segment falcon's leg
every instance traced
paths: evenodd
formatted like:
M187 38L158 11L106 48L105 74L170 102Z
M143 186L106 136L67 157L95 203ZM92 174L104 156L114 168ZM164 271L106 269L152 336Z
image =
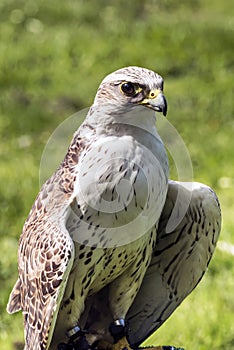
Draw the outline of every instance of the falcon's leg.
M60 343L58 346L57 350L90 350L91 347L90 346L86 339L84 331L83 333L78 326L76 326L66 333L69 339L69 341L66 345L66 343Z
M127 349L131 349L129 344L126 338L127 332L124 319L120 319L111 323L110 327L109 328L110 333L112 336L114 340L113 350Z
M140 287L145 273L151 260L151 258L154 242L156 238L156 227L154 229L143 236L138 242L139 253L134 261L123 274L111 283L109 290L109 303L111 314L114 320L114 321L110 326L109 330L114 340L114 349L117 350L126 348L127 349L131 349L131 348L127 340L127 328L125 322L125 317L129 309L135 298Z

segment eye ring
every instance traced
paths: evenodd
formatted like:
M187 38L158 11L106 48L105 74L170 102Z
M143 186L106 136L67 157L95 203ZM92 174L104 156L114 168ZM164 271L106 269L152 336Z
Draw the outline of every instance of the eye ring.
M130 97L130 96L134 96L136 93L136 87L133 83L129 82L123 82L120 87L122 92L126 95Z

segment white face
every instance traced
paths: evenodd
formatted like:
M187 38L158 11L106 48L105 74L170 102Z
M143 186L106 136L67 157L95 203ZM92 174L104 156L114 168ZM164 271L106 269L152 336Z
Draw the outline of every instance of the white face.
M123 110L128 111L142 105L163 113L166 114L166 100L165 98L161 100L157 109L157 104L148 103L157 98L159 94L162 95L163 89L163 78L156 73L147 69L136 67L126 67L108 75L102 82L97 92L94 103L101 105L110 103L114 110ZM164 106L160 106L160 104L164 104Z

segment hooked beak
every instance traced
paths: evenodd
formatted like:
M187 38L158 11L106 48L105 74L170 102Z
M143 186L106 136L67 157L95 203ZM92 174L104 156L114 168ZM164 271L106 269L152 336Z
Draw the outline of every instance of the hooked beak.
M165 117L167 113L167 103L166 99L161 90L153 90L155 91L150 91L148 97L141 101L141 104L156 111L157 112L162 112Z

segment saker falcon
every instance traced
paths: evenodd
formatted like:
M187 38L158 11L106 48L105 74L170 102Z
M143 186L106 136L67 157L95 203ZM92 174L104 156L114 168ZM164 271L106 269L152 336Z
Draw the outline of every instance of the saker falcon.
M22 310L24 316L25 350L110 348L127 349L138 347L143 340L163 323L200 280L212 255L220 229L220 212L216 196L207 186L198 185L192 192L184 189L184 195L192 198L186 214L176 229L167 235L165 227L178 190L183 184L169 182L168 177L169 172L167 154L156 129L155 112L167 114L167 103L163 91L163 79L158 73L139 67L125 67L109 75L102 81L92 105L84 121L75 134L63 161L57 170L44 185L38 195L26 221L20 239L18 261L19 276L10 297L7 310L11 313Z

